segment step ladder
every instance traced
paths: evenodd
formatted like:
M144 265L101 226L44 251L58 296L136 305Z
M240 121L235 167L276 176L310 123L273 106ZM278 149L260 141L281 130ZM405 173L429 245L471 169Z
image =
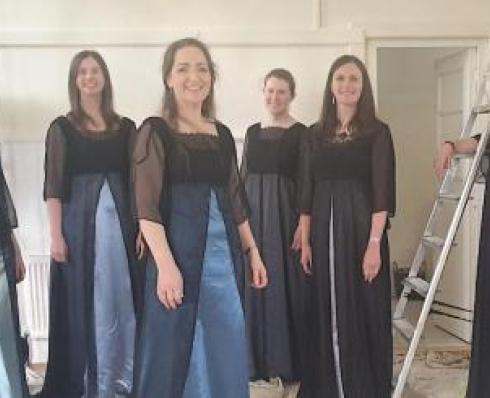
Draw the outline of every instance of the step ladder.
M403 289L399 300L396 306L393 318L393 328L410 343L400 372L394 383L393 398L401 398L416 352L426 322L436 295L441 276L443 271L472 188L475 180L480 162L485 152L490 133L490 116L486 131L482 134L476 151L474 155L456 155L453 159L453 164L446 174L441 184L439 192L434 204L408 274L403 283ZM480 85L475 103L467 120L460 138L469 138L474 131L475 123L478 117L483 114L490 114L490 92L488 85L490 81L490 73L486 73ZM457 204L445 237L435 236L434 231L441 204L450 201ZM412 325L405 315L406 306L412 291L425 298L416 326ZM439 253L431 280L427 281L418 276L426 254L434 250ZM458 171L464 168L462 159L472 159L470 169L465 173L463 186L460 192L454 192L453 182Z

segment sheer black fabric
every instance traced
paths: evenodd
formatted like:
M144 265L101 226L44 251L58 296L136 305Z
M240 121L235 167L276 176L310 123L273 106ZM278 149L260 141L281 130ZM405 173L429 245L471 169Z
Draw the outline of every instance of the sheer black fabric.
M304 136L301 155L301 179L300 212L311 216L310 240L312 251L311 293L308 318L307 343L304 371L299 396L303 398L323 398L329 396L376 398L388 398L391 394L392 362L392 337L388 238L385 230L380 243L381 268L375 279L370 283L363 281L362 264L369 240L373 213L387 211L390 216L395 213L395 169L394 152L390 133L387 125L377 122L372 128L346 135L328 138L314 126Z
M230 199L234 220L238 225L247 219L248 215L246 196L239 175L236 160L236 151L234 141L228 128L220 123L216 123L218 135L196 133L192 134L186 134L175 132L160 118L148 118L140 128L133 155L132 183L134 191L134 208L136 218L145 219L162 224L165 224L163 208L168 207L165 202L167 194L168 183L203 182L226 187Z
M16 342L18 362L19 367L18 372L21 381L22 397L25 398L29 397L25 376L25 372L23 360L25 355L20 337L20 330L18 306L17 297L15 255L12 238L12 229L17 227L17 220L16 213L10 193L4 175L0 158L0 257L5 266L5 271L9 293L11 315L15 330L15 334L18 338ZM6 345L12 342L5 341ZM7 305L3 301L1 305Z
M133 298L134 310L137 314L141 304L141 293L135 249L136 232L130 209L129 192L129 160L136 129L132 121L123 117L117 129L103 132L85 132L78 129L68 117L60 116L49 127L46 139L44 199L56 198L60 200L62 211L61 228L68 250L68 260L61 264L52 259L50 267L49 352L45 381L40 397L46 398L96 396L98 387L98 369L96 335L97 320L95 316L95 304L96 290L106 290L96 280L96 263L103 268L110 259L96 260L100 253L109 253L127 258L127 264L120 263L121 274L128 274L130 281L127 292ZM114 229L113 234L103 234L103 229L97 221L99 210L109 213L120 230ZM103 204L101 193L107 183L113 203ZM114 336L118 335L117 331L127 326L116 324L114 328ZM112 302L103 302L109 306L118 301L115 295ZM125 253L118 252L122 242ZM110 285L115 286L117 282L115 277Z
M262 129L258 122L248 128L245 141L244 150L240 171L242 176L251 173L255 174L276 173L296 178L299 153L299 146L301 134L304 130L305 126L300 123L296 123L288 129L277 127L268 127Z
M300 168L302 190L300 196L300 213L309 214L311 210L314 185L322 180L341 180L350 179L360 182L370 194L370 203L373 213L381 211L387 211L390 217L394 216L396 203L395 170L395 163L393 145L391 134L387 125L380 123L368 130L354 134L351 140L347 140L343 142L333 142L325 138L323 133L318 130L316 125L312 126L302 141Z
M490 231L490 173L486 172L486 179L485 194L484 198L478 257L474 312L471 359L466 398L478 398L486 396L490 388L490 379L488 376L488 371L490 367L490 267L490 245L489 241ZM478 141L480 140L481 134L471 137ZM487 145L487 152L490 147L490 142Z
M68 199L70 195L71 178L75 175L86 173L99 173L122 172L127 176L129 171L129 158L136 130L133 122L126 118L122 118L117 129L103 132L84 132L80 130L66 117L57 117L49 127L46 140L44 198Z
M17 218L16 213L10 193L7 185L1 164L1 158L0 160L0 234L2 235L7 234L10 240L10 232L12 229L17 227Z
M307 278L300 266L298 254L291 249L294 233L298 224L297 193L297 182L300 138L307 128L299 122L286 129L278 127L261 128L260 124L254 124L247 130L240 169L250 207L250 224L255 240L267 269L269 283L267 288L258 290L248 286L245 292L246 318L251 350L250 359L251 366L250 377L252 380L279 377L284 381L291 382L300 380L302 347L306 322L304 318Z

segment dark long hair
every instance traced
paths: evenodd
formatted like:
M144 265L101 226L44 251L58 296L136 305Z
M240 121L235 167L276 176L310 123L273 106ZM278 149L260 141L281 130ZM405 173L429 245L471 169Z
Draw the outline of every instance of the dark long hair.
M73 58L70 65L68 83L68 90L71 109L70 114L76 124L83 130L85 130L87 122L94 122L90 116L84 111L81 105L80 94L76 81L80 64L85 59L90 57L94 59L101 69L105 82L101 94L102 98L101 105L101 114L108 129L116 127L119 122L119 116L114 112L113 105L113 99L112 84L107 66L103 58L98 52L91 50L84 50L77 53Z
M194 38L185 38L173 42L166 49L162 66L162 78L164 86L163 111L163 116L169 124L175 127L175 121L178 111L173 91L167 84L167 80L171 72L174 65L176 53L181 49L187 47L194 47L202 51L205 57L211 76L211 84L210 91L203 103L202 108L202 115L210 120L215 118L214 86L216 79L216 70L209 50L205 44L199 40Z
M371 83L365 65L360 59L353 55L342 55L334 61L329 71L323 98L323 103L320 118L318 125L320 130L330 136L334 134L338 124L337 113L337 105L332 92L332 86L333 76L337 69L346 64L352 63L358 67L362 75L362 88L355 115L352 121L352 125L360 131L373 124L376 120L374 100Z

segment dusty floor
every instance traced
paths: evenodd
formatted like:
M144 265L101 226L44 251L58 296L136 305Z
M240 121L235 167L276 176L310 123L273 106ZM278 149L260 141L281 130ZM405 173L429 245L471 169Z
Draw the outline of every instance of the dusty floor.
M468 371L470 346L462 341L448 334L435 326L429 319L413 365L403 397L408 398L464 398ZM296 398L297 386L286 387L286 393L278 393L282 388L277 385L260 385L251 387L251 398ZM394 338L394 370L395 374L399 372L408 344L396 332ZM44 371L44 366L34 366L35 372L28 372L28 377L32 393L37 392L42 384L42 375ZM409 310L413 316L418 309L420 303L415 303Z

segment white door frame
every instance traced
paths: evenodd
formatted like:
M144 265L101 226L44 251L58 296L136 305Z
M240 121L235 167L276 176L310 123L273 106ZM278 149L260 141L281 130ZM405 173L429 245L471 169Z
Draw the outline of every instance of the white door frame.
M482 76L485 71L489 70L490 66L490 36L488 37L481 37L458 39L439 39L427 38L407 39L393 38L371 39L366 39L366 64L371 80L373 88L373 93L377 104L378 100L377 89L378 78L377 74L378 64L378 49L383 48L442 48L446 47L473 48L476 50L476 70L473 91L476 86L477 82Z

